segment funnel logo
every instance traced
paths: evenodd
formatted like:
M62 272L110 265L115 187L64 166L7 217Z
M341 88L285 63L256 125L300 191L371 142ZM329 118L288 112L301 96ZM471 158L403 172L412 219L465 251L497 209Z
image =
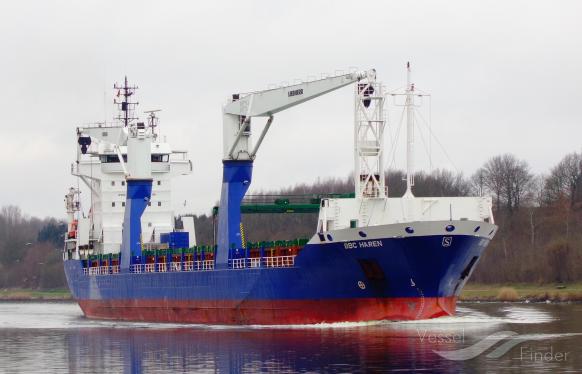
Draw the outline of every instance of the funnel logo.
M446 359L456 361L463 361L472 359L484 353L501 341L507 340L485 356L488 358L500 358L513 348L527 341L546 340L552 337L556 337L556 335L548 334L524 335L519 335L515 332L509 331L501 331L488 336L471 346L457 350L447 351L443 351L433 350L433 352ZM554 352L553 347L547 347L547 349L534 349L533 347L524 345L520 350L520 355L517 359L524 360L545 362L554 361L567 361L569 352Z

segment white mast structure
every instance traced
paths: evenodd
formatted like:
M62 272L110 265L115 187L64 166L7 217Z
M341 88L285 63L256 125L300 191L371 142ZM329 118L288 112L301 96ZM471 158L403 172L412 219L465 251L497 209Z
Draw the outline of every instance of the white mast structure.
M385 179L383 149L383 135L385 126L384 109L384 96L382 84L376 81L375 71L373 75L369 75L367 83L358 83L355 88L355 108L354 145L355 168L354 173L355 198L387 198Z
M412 188L414 185L414 114L414 83L411 83L411 73L410 62L407 62L407 83L405 95L406 97L405 106L407 121L407 132L406 163L406 191L403 197L406 198L415 198L412 192Z

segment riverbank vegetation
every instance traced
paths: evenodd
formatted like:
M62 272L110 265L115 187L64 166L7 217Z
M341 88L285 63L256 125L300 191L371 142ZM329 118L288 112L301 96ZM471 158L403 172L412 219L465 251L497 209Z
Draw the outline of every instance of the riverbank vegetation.
M525 283L509 284L492 284L468 283L462 291L460 299L463 301L486 301L531 302L565 302L569 301L576 302L582 302L582 283L553 283L541 285Z

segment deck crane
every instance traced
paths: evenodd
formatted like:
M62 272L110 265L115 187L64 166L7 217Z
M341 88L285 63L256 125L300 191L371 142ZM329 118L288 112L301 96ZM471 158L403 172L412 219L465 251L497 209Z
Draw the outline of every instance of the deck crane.
M253 162L262 143L273 121L273 116L277 113L348 85L365 79L374 82L376 78L376 73L373 69L365 72L357 72L334 76L298 84L244 94L233 94L223 109L223 177L218 224L218 245L216 257L216 267L227 267L229 247L242 248L241 231L241 203L251 183ZM266 117L267 121L253 148L251 139L251 120L255 117Z

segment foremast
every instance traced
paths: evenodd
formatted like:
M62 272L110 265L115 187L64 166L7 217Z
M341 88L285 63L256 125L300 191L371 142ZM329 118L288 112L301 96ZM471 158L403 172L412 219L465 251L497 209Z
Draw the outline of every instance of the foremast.
M414 83L411 82L411 73L410 62L407 62L407 82L405 94L406 99L405 102L405 108L407 120L406 124L407 128L406 151L406 191L403 197L406 198L413 198L412 188L414 185L414 125L415 127L414 118L414 89L415 91Z

